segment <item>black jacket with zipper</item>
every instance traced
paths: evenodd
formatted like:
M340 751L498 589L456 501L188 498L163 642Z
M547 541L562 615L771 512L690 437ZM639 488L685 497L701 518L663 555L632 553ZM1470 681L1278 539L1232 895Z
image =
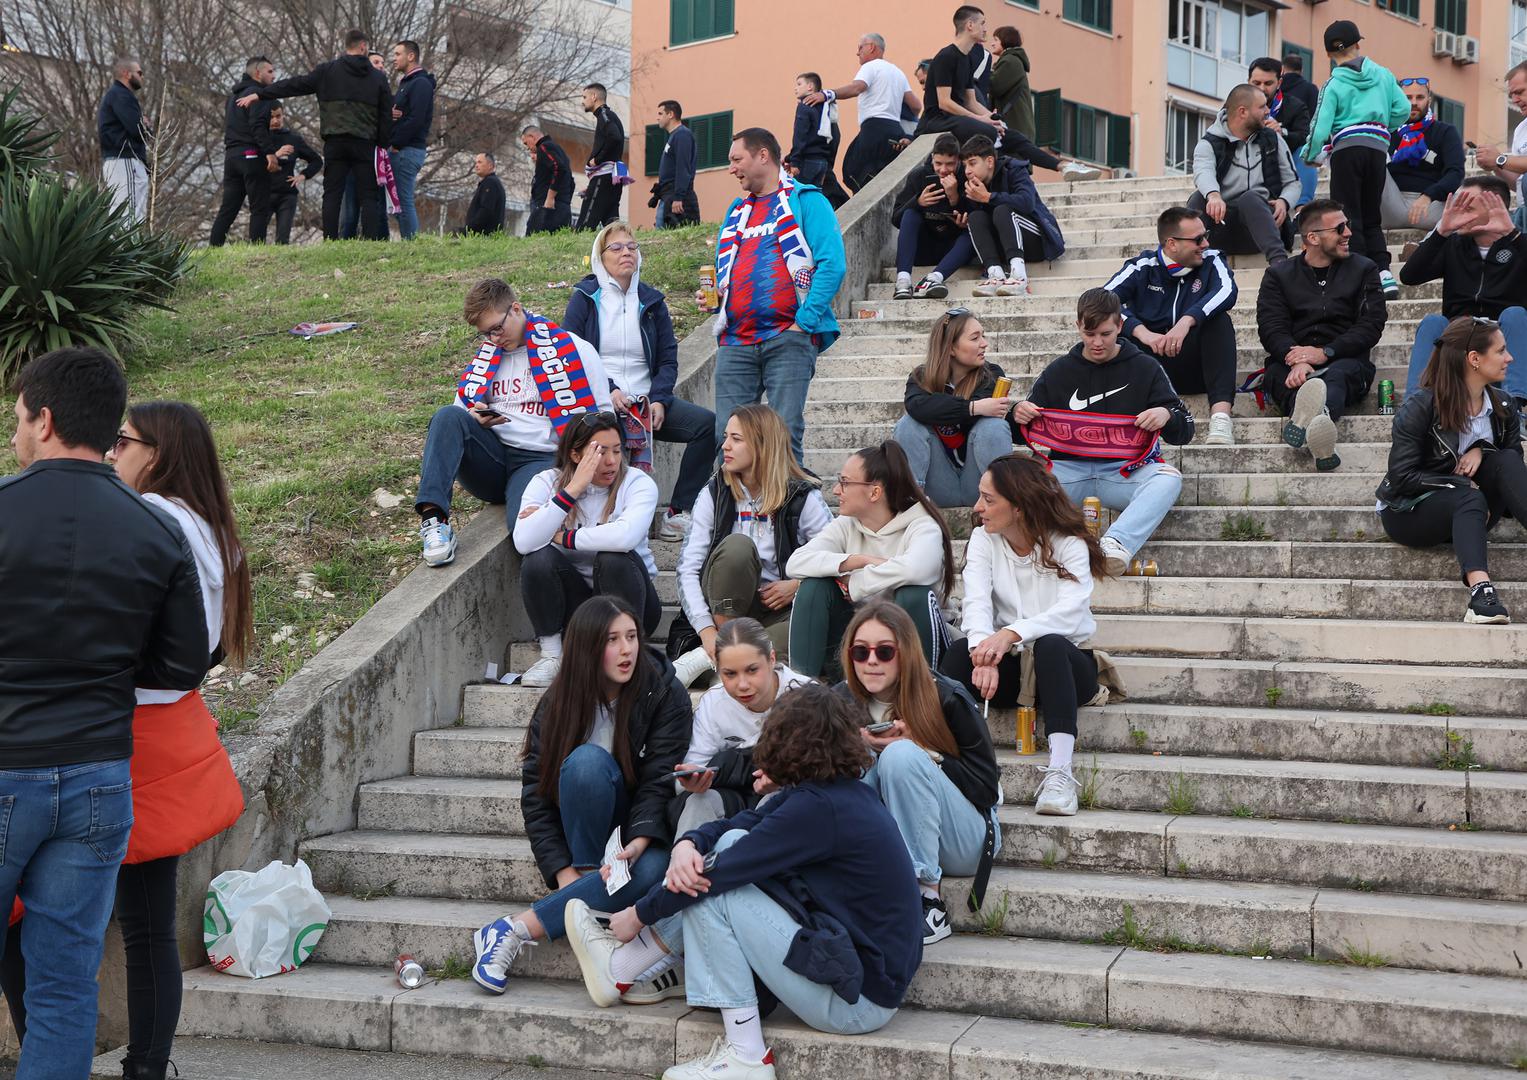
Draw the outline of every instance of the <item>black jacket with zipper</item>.
M1387 318L1387 308L1377 265L1357 253L1333 263L1323 288L1316 278L1302 253L1267 268L1257 298L1257 324L1260 341L1271 358L1280 362L1295 345L1333 349L1333 357L1366 358L1381 338Z
M947 385L942 393L926 390L918 378L918 370L914 370L907 381L904 393L904 407L907 414L916 421L929 427L957 428L967 436L979 417L971 413L970 402L993 397L997 379L1005 376L1004 369L989 361L985 363L969 398L957 395L953 384ZM1015 443L1022 439L1018 427L1009 421Z
M1150 408L1165 407L1171 415L1159 433L1162 440L1175 446L1192 442L1195 430L1192 414L1178 396L1160 362L1129 339L1120 339L1118 354L1111 360L1099 364L1084 358L1082 342L1047 366L1032 386L1027 400L1043 409L1096 412L1117 415L1136 415ZM1053 460L1068 460L1074 456L1053 451Z
M350 137L383 146L390 145L393 122L391 116L393 98L387 78L372 66L365 55L346 54L320 64L307 74L290 77L259 89L259 97L265 101L295 96L315 95L319 105L321 138Z
M609 162L622 160L625 148L625 135L623 125L619 118L607 104L598 107L594 112L596 123L590 157L595 166Z
M954 214L962 209L969 210L961 194L965 190L966 176L962 165L957 165L955 175L956 201L951 204L939 178L933 168L930 156L920 169L908 175L892 209L893 224L900 228L904 212L914 210L921 214L925 224L938 233L956 234L964 230L955 222ZM929 185L939 188L939 200L930 206L919 206L918 199Z
M627 724L635 774L634 783L628 783L629 810L621 831L624 844L643 836L664 847L673 841L666 806L675 796L672 770L682 760L691 740L693 714L688 691L677 681L671 664L657 651L643 649L635 678L641 679L638 699ZM522 766L522 810L533 856L548 888L555 889L557 871L572 865L572 855L562 828L559 808L541 797L538 786L541 775L540 730L547 698L544 694L531 720L526 740L527 754Z
M542 208L548 191L554 193L554 202L570 202L573 196L575 184L568 155L549 135L543 135L534 148L534 171L531 189L532 208Z
M1468 314L1497 319L1506 307L1527 305L1527 237L1519 230L1495 241L1482 257L1474 238L1460 233L1443 236L1434 230L1425 236L1409 259L1402 264L1399 275L1401 282L1407 285L1418 285L1440 279L1443 283L1442 314L1450 319Z
M1461 445L1462 433L1442 429L1436 413L1432 390L1422 388L1407 396L1394 418L1391 447L1385 476L1376 491L1377 497L1395 511L1412 510L1421 498L1437 490L1468 487L1471 478L1453 473L1461 455L1477 445L1484 453L1521 453L1521 416L1511 396L1501 389L1489 385L1485 390L1492 405L1491 425L1493 442Z
M37 768L130 758L136 687L188 691L198 687L210 665L206 621L194 555L179 526L121 482L107 464L50 458L0 481L0 518L11 526L0 530L0 593L6 613L0 620L0 768Z
M263 155L273 155L281 144L275 140L269 128L272 104L265 100L257 101L247 109L238 107L235 103L238 98L263 90L263 85L245 74L232 89L225 103L225 127L224 140L225 152L232 153L254 150Z
M312 148L300 134L288 128L283 128L271 132L278 149L281 144L293 145L293 153L280 160L281 168L277 174L272 174L273 184L272 198L295 197L298 190L288 182L296 173L297 162L301 161L304 166L302 173L304 181L311 180L321 172L324 162L322 155Z

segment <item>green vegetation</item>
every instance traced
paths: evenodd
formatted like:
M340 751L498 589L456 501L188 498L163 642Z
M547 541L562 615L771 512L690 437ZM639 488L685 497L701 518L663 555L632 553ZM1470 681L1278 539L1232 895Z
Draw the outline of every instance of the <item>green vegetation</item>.
M1244 804L1236 804L1231 811L1232 816L1239 818L1253 818L1255 815L1252 809Z
M397 880L393 879L381 884L366 884L358 885L349 892L354 899L362 901L369 901L377 899L392 897L396 893Z
M1148 733L1143 729L1131 726L1129 730L1129 736L1137 749L1143 749L1148 739Z
M1053 844L1046 849L1041 858L1042 865L1047 869L1052 869L1056 866L1059 859L1059 849Z
M1446 717L1458 716L1458 709L1450 703L1439 701L1434 701L1424 705L1414 705L1407 707L1406 712L1413 715L1422 715Z
M42 118L16 107L21 88L15 86L0 98L0 176L20 177L47 167L53 160L52 148L59 138L59 133L42 128Z
M1078 801L1081 808L1093 809L1097 808L1102 779L1095 754L1090 765L1083 769L1078 795Z
M454 952L448 956L440 967L428 971L428 975L437 981L467 979L472 975L473 963Z
M1169 781L1167 801L1162 812L1181 815L1191 815L1195 813L1197 792L1196 782L1186 776L1182 771Z
M1222 524L1221 539L1225 541L1238 541L1249 542L1270 540L1273 536L1254 515L1247 513L1236 513L1228 516Z
M1445 741L1442 750L1435 759L1438 769L1463 771L1481 768L1475 754L1473 740L1466 739L1459 731L1449 730L1445 733Z
M1264 691L1265 695L1266 704L1268 708L1277 708L1284 692L1280 687L1269 687Z
M1346 942L1343 952L1343 957L1346 962L1353 965L1372 968L1384 967L1390 963L1390 959L1385 955L1361 949L1351 942Z
M988 906L983 906L980 915L984 934L994 936L1002 936L1005 932L1005 925L1010 906L1010 898L1008 894L1003 893L998 903Z

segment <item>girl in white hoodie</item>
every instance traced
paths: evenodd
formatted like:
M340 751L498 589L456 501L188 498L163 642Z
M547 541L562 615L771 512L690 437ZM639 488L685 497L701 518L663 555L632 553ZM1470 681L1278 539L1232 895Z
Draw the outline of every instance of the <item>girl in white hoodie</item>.
M936 668L945 637L939 599L952 591L954 573L951 540L944 518L915 480L905 451L891 440L859 450L847 459L835 481L840 516L790 557L786 570L790 577L801 580L790 622L790 661L797 671L818 677L835 664L839 644L857 605L871 598L888 599L912 616L925 657Z
M1042 710L1051 758L1035 802L1038 813L1070 815L1077 811L1077 786L1071 768L1077 730L1077 709L1098 695L1097 665L1090 651L1082 648L1097 628L1089 607L1095 577L1105 572L1104 556L1079 511L1041 461L1011 454L992 462L981 478L976 509L983 523L968 542L964 572L963 629L967 639L952 643L941 665L944 673L965 684L979 698L1009 709L1019 703L1026 653L1033 668L1036 707Z
M522 556L521 595L541 648L541 658L522 675L522 684L533 687L549 686L560 668L562 633L573 611L593 594L616 595L630 604L648 636L656 629L662 612L653 581L658 570L646 540L658 499L657 484L644 472L628 467L623 452L621 423L612 412L582 414L566 426L558 446L555 468L534 475L526 488L512 538Z

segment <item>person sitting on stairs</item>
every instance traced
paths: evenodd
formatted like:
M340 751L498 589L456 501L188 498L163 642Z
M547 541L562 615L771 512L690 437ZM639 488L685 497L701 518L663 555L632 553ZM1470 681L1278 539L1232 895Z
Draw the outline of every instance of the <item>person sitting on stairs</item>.
M884 731L863 730L864 739L876 755L876 762L863 779L875 789L897 824L912 861L922 898L925 948L952 935L952 930L939 885L945 874L977 877L971 910L978 911L998 841L996 807L1001 802L1000 774L989 728L967 688L930 668L923 656L912 619L899 607L877 599L859 609L843 636L842 667L847 677L836 689L864 706L874 726L890 724Z
M1023 160L999 155L991 139L980 135L968 139L960 148L966 176L962 207L967 217L967 229L979 263L986 268L986 276L974 287L975 296L1024 295L1028 292L1027 260L1055 261L1065 252L1064 241L1058 222L1042 200Z
M1292 155L1282 135L1264 126L1270 108L1265 93L1248 83L1233 87L1218 117L1197 142L1193 156L1194 191L1186 206L1205 213L1210 223L1211 242L1217 249L1234 253L1260 252L1271 266L1285 260L1292 233L1287 223L1301 187Z
M1377 491L1377 508L1387 536L1408 547L1421 548L1450 543L1471 596L1462 620L1466 623L1505 624L1511 619L1490 578L1487 553L1487 532L1505 515L1527 522L1527 467L1523 460L1520 413L1513 398L1499 387L1514 360L1499 324L1477 315L1454 318L1436 341L1417 390L1407 396L1395 416L1387 472Z
M892 210L892 219L898 230L894 299L942 299L948 295L947 279L976 258L968 231L964 199L965 177L960 158L960 144L952 133L938 135L932 153L922 169L909 174ZM935 266L914 288L911 277L914 264Z
M613 596L594 596L573 612L565 634L566 659L532 715L521 758L521 802L526 832L537 867L551 893L521 913L497 919L475 932L473 979L486 990L500 995L506 991L510 966L525 947L565 936L564 910L574 898L622 906L636 901L662 880L666 861L663 850L672 841L668 804L674 797L673 774L691 738L691 700L660 653L646 647L636 613L625 601ZM631 880L611 896L605 884L611 869L601 865L612 830L618 831ZM670 996L675 990L667 981L640 989L641 1003Z

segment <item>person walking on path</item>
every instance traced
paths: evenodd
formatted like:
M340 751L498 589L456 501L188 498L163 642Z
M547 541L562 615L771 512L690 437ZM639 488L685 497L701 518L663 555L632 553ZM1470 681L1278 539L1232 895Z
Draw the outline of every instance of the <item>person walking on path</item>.
M530 197L532 206L526 228L526 236L542 232L553 232L570 226L572 221L571 206L575 185L570 162L566 151L538 126L531 125L522 130L521 141L533 158L534 168Z
M127 204L132 221L146 221L149 185L145 136L151 133L151 125L143 117L137 94L143 87L143 73L139 61L130 57L119 57L113 63L113 81L100 102L97 117L98 136L103 162L103 180L112 197L113 207Z
M608 105L606 87L599 83L591 83L583 90L583 109L594 115L596 123L592 148L586 171L588 179L576 228L580 230L601 228L619 216L622 180L629 182L629 177L622 177L625 137L622 121Z

